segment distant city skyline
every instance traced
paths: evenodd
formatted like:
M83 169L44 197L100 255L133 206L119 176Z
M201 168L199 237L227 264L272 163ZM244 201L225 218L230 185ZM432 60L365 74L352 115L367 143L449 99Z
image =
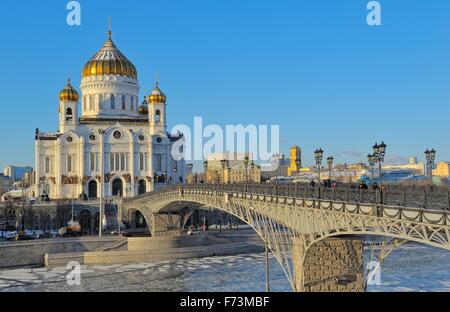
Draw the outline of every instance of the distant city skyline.
M166 94L171 127L178 124L192 125L195 116L203 116L205 123L222 125L235 124L280 124L281 152L288 156L290 146L301 146L304 166L313 165L313 151L319 147L323 148L326 156L333 155L337 163L365 162L373 144L384 140L388 145L386 163L403 163L413 156L424 162L424 152L428 147L437 149L437 162L450 160L450 149L446 135L450 110L450 20L448 16L450 3L439 1L382 1L383 26L367 26L367 0L341 1L284 1L276 6L270 1L198 1L186 3L181 1L130 1L125 5L108 1L82 1L82 26L66 25L66 2L30 4L7 0L2 3L0 22L2 68L0 102L2 110L0 168L10 165L34 167L34 129L56 131L58 127L57 111L58 95L70 77L78 91L82 67L97 51L106 38L108 16L111 16L113 39L137 68L141 85L140 100L151 91L157 78Z

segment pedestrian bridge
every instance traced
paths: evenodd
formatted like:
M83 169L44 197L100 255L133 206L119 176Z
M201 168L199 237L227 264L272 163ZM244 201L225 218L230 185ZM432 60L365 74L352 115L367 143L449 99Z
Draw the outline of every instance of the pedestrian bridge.
M450 250L450 217L448 213L450 204L450 194L447 188L407 187L390 186L382 190L359 190L346 186L334 189L297 184L280 185L264 184L232 185L196 184L169 187L133 198L123 200L119 205L119 214L130 221L134 212L139 211L146 220L152 235L159 235L179 233L194 209L200 207L215 208L235 216L251 226L266 243L285 272L293 288L300 291L321 290L362 290L364 284L362 251L363 245L361 238L367 235L373 235L393 238L398 240L411 241Z

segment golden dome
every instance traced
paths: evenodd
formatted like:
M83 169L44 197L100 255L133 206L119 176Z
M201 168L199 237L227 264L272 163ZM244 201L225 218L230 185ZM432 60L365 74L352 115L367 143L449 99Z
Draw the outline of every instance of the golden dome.
M135 67L119 50L111 39L111 31L109 31L107 41L97 54L86 63L83 69L82 73L82 77L94 76L101 75L116 75L128 77L133 79L137 79L137 71Z
M146 99L146 96L144 96L144 100L138 110L139 114L147 115L148 113L148 103Z
M71 84L71 82L69 78L67 86L60 92L59 97L60 101L67 101L78 102L79 98L79 94L78 93L73 87Z
M160 83L156 82L156 86L154 90L150 94L148 99L150 104L165 104L166 102L166 96L159 88L159 84Z

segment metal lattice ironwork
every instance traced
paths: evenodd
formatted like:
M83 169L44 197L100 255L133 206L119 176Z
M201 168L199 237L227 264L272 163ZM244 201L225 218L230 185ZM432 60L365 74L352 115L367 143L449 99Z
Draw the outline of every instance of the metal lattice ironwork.
M450 250L450 217L448 213L448 194L441 190L409 189L396 188L372 191L347 188L329 189L315 188L302 185L218 185L198 184L172 187L124 200L120 205L121 215L125 216L130 209L139 210L149 221L153 214L162 213L168 207L177 207L182 208L192 204L219 209L237 217L251 226L262 239L266 242L285 272L293 288L295 281L291 252L292 240L302 241L304 250L308 250L312 245L327 238L345 235L376 235L416 242Z

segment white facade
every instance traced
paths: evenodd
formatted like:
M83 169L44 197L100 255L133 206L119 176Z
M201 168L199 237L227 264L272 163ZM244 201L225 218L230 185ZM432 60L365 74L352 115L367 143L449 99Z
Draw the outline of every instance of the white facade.
M125 68L124 62L129 62L120 52L109 37L103 48L85 66L81 83L81 98L69 83L60 94L59 113L60 124L58 133L46 133L36 130L35 141L36 182L35 191L37 196L47 195L52 199L78 198L83 195L95 199L102 193L103 197L120 196L128 197L151 191L159 186L185 182L185 167L184 160L174 161L171 155L172 146L183 141L182 135L167 135L166 112L166 98L157 86L150 95L149 107L144 103L140 107L138 95L140 87L137 78L137 72L130 73L131 63L127 63ZM81 110L78 104L81 99Z

